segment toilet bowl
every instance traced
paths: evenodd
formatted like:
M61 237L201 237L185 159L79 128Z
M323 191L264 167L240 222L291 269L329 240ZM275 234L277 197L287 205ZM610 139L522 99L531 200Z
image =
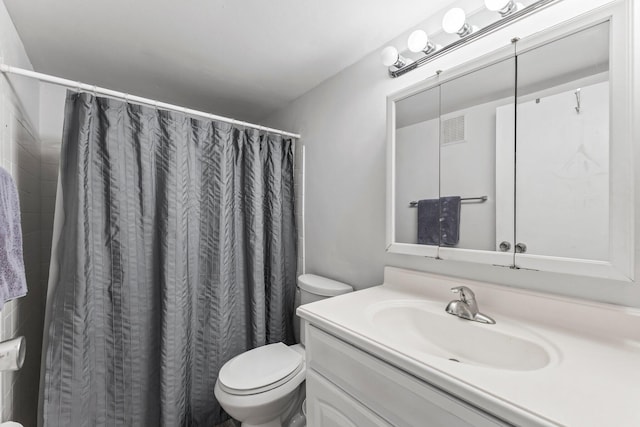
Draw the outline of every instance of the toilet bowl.
M299 411L305 396L304 382L306 373L304 342L304 328L300 328L300 343L289 347L282 343L270 344L250 350L237 356L225 363L220 370L214 390L215 395L222 408L233 418L242 422L242 427L281 427ZM298 277L298 286L300 294L300 305L350 292L354 289L346 284L310 274ZM290 424L300 425L297 421ZM297 316L295 322L301 322Z

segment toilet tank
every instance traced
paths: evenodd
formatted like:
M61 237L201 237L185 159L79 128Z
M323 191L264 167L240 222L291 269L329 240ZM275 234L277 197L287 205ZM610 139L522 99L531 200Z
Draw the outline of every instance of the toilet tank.
M312 274L303 274L298 277L298 286L300 290L300 304L302 305L335 296L347 293L352 292L353 288L349 285L341 282Z
M296 297L296 310L298 306L314 302L354 291L353 287L345 283L312 274L303 274L298 277L298 287L299 293ZM296 314L294 328L297 341L304 344L304 329L301 324L301 320Z

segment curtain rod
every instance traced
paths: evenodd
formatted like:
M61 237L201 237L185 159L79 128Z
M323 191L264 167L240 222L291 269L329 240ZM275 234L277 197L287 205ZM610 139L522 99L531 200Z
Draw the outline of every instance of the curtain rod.
M15 67L4 64L0 64L0 72L19 75L36 79L42 82L50 83L82 91L105 95L109 97L121 99L125 101L152 106L163 109L182 112L188 115L197 116L238 125L257 129L298 139L302 136L299 134L292 133L251 123L220 116L159 101L109 89L57 77L33 71Z

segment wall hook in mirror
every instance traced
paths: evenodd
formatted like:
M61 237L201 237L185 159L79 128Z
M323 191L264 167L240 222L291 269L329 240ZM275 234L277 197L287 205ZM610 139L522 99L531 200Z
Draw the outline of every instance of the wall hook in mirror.
M581 111L581 88L579 88L574 92L576 99L576 105L575 109L578 115Z

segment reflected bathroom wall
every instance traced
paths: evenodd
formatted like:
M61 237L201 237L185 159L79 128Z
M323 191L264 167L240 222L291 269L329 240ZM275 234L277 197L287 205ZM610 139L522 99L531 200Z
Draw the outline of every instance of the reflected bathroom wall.
M526 254L606 261L610 259L609 235L610 225L610 136L609 22L603 22L518 55L518 80L516 182L516 241L526 243ZM549 58L565 58L560 62Z
M608 142L609 128L609 85L607 81L587 86L580 86L581 106L580 114L576 112L576 88L553 95L524 102L518 105L518 158L517 165L519 194L528 195L517 199L519 221L518 238L526 242L529 253L597 260L607 260L609 256L609 146Z
M426 199L439 199L439 115L440 87L436 87L396 102L396 175L395 188L396 242L418 244L418 209L410 206L411 202Z

